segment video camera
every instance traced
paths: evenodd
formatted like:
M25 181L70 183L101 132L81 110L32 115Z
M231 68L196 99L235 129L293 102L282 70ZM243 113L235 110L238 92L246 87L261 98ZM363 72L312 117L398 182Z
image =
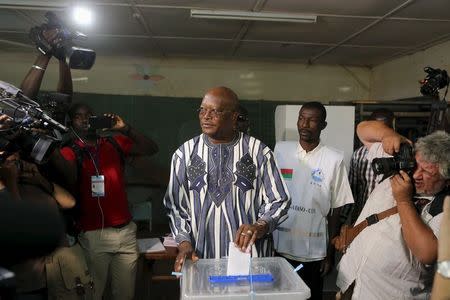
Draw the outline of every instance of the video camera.
M69 129L52 118L40 108L39 104L25 96L22 91L14 86L0 80L0 113L8 116L11 120L11 124L5 129L0 129L0 151L4 151L0 157L0 161L4 159L10 154L19 150L39 164L45 162L49 155L57 144L62 140L61 132L67 132Z
M56 120L58 122L65 125L67 121L66 116L71 104L72 97L67 94L55 92L46 92L39 96L39 103L42 110L49 114L49 116Z
M426 78L421 81L422 85L420 89L421 94L425 96L430 96L434 97L439 98L439 90L449 85L450 80L446 70L436 69L429 67L425 67L424 70L427 74Z
M53 12L47 12L45 15L47 22L39 26L34 27L30 30L29 37L36 45L38 50L45 55L50 53L60 60L65 60L71 69L90 69L93 65L95 61L96 55L95 51L90 49L82 48L74 46L73 40L78 39L87 39L86 35L80 32L69 29ZM45 30L50 30L52 29L58 29L58 36L56 37L57 41L54 46L48 43L43 34Z
M380 182L402 170L410 174L416 167L416 163L415 158L413 152L412 146L406 143L402 143L400 146L400 151L390 158L377 158L373 159L372 164L372 168L375 174L378 175L384 174Z

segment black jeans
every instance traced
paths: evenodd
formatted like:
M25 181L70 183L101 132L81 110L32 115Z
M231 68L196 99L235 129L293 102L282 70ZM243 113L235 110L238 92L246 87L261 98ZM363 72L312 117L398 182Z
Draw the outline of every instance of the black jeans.
M284 257L295 269L299 264L303 264L303 268L296 272L311 290L311 298L309 299L316 300L321 300L323 292L323 278L320 274L320 268L323 260L310 262L301 262L289 259ZM283 257L282 255L278 254L276 255Z

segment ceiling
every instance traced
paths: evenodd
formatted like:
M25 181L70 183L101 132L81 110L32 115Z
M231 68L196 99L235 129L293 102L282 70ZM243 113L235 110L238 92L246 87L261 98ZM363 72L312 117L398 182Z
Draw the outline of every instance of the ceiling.
M64 12L72 2L82 2L92 7L96 18L91 28L75 28L89 35L88 41L78 43L97 51L97 55L116 55L123 56L211 58L268 61L288 61L306 63L353 65L362 66L373 66L401 56L410 54L440 43L450 40L450 0L250 0L116 0L90 1L0 0L0 52L34 51L28 36L29 28L43 23L45 11L52 10L67 21ZM312 24L285 22L207 19L191 18L190 9L206 9L304 14L317 15L317 22Z

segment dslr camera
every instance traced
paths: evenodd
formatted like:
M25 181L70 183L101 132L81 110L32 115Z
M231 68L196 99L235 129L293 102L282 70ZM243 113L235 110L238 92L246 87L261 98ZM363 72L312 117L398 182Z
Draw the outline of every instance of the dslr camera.
M29 37L35 43L38 50L45 55L50 53L58 59L61 60L65 60L70 68L75 69L82 69L86 70L91 68L95 62L96 54L94 50L78 47L73 44L73 40L79 39L84 40L88 37L84 34L70 29L52 12L47 12L45 15L47 22L39 26L34 27L30 30ZM53 45L49 44L43 34L45 30L58 29L58 35L55 39L56 43Z
M416 167L416 163L414 155L412 146L406 143L402 143L400 146L400 150L393 157L387 158L377 158L373 159L372 164L372 169L376 175L383 175L383 176L380 182L389 177L395 174L399 173L400 169L410 174L413 172Z
M0 81L0 114L7 115L10 121L6 128L0 128L0 149L3 153L0 156L0 162L7 158L6 157L15 152L20 151L27 157L39 164L44 163L57 145L62 141L62 136L61 132L68 132L68 128L55 120L42 110L38 103L35 102L23 94L21 90L7 83Z
M427 74L426 78L421 81L422 85L420 89L421 94L425 96L430 96L434 97L439 98L439 90L449 85L450 80L446 70L436 69L429 67L425 67L424 70Z

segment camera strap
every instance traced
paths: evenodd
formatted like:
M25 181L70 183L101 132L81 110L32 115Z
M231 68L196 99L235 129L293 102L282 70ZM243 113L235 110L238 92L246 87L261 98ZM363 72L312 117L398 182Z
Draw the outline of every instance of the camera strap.
M76 159L77 165L77 169L78 171L82 169L82 165L84 158L84 154L88 151L84 149L74 142L69 146L73 151L74 151ZM125 165L125 154L120 146L114 138L110 136L104 138L111 144L118 154L120 158L122 166L123 165Z
M341 251L339 252L345 253L347 248L356 237L360 233L367 227L377 223L381 220L397 213L397 206L388 209L377 214L373 214L369 216L364 220L358 224L354 226L345 225L341 226L340 235L334 238L331 243L335 246L336 250Z

